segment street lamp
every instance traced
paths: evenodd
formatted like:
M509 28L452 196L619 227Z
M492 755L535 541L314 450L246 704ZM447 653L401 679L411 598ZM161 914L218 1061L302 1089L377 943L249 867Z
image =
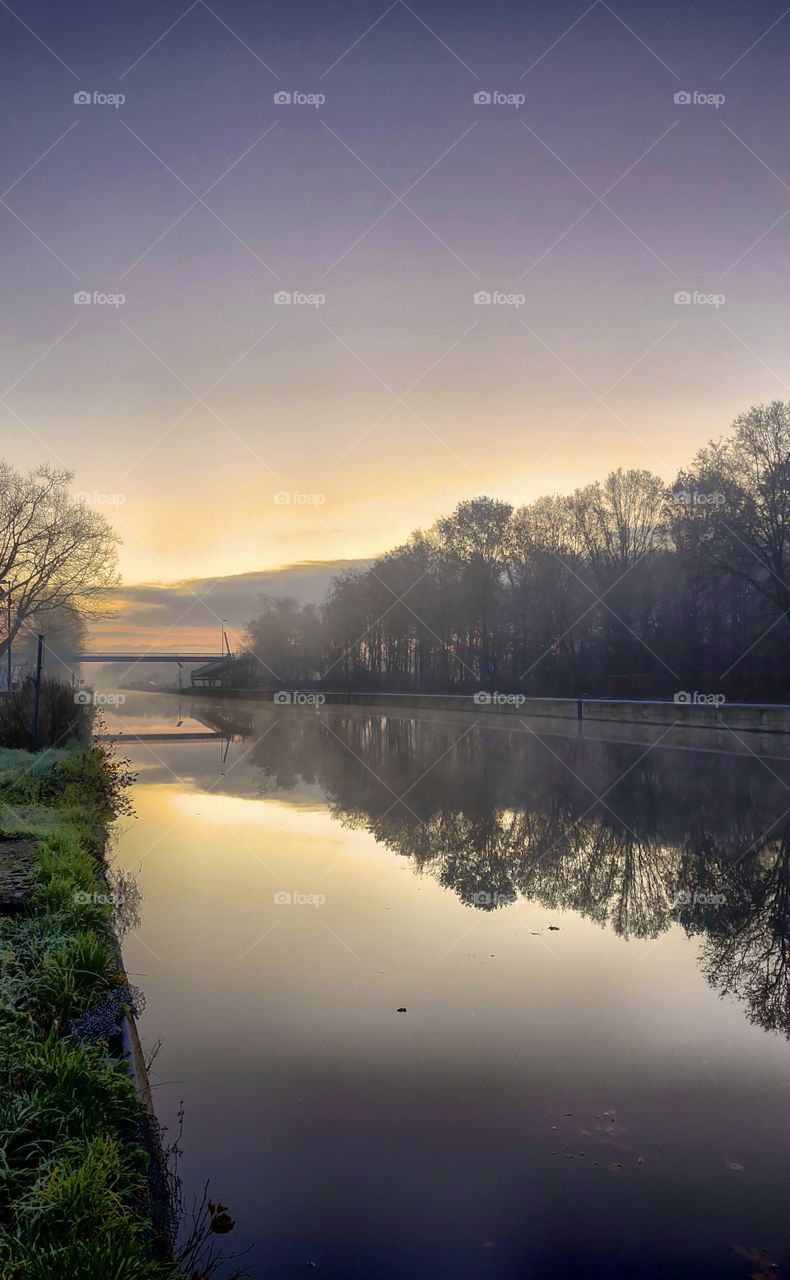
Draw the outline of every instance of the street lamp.
M11 630L12 626L11 607L11 591L12 585L10 580L0 580L0 584L5 590L7 614L7 640L8 644L7 653L7 690L10 696L12 689L12 635Z

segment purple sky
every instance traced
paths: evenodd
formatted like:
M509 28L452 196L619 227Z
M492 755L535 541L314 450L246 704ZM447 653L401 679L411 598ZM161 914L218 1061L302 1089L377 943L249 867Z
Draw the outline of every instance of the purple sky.
M105 510L123 535L122 566L129 583L248 573L301 561L365 557L395 543L466 497L485 492L520 502L595 479L613 466L646 466L666 477L751 403L789 395L787 265L790 240L790 166L787 155L789 21L781 4L565 4L252 4L246 1L61 5L31 0L0 10L5 61L0 222L3 280L0 386L4 456L18 467L58 460L75 470L75 488ZM77 292L124 296L123 304L73 302ZM73 102L79 93L126 96L124 104ZM323 95L325 102L274 102L276 93ZM676 93L723 96L723 101L674 102ZM515 101L474 102L480 93L523 96ZM321 303L274 301L279 290ZM476 305L480 291L504 300Z

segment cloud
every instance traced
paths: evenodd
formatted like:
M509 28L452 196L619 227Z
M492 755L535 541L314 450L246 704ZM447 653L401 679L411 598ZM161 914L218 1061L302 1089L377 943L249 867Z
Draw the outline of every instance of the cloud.
M240 638L246 624L255 613L261 595L290 596L302 603L320 603L326 595L333 577L349 568L363 568L371 562L366 559L326 561L305 561L273 570L264 570L214 578L196 578L168 584L147 583L124 586L113 593L114 615L90 626L89 648L112 649L126 647L136 650L152 649L218 647L220 620L225 618L232 643Z

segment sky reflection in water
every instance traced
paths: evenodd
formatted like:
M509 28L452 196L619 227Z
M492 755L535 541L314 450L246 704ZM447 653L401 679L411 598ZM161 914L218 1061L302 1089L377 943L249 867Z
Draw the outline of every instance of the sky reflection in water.
M781 740L754 739L735 756L676 749L701 743L688 735L651 745L583 741L546 722L490 722L482 729L459 716L382 717L185 700L179 732L216 728L218 741L135 744L138 819L121 834L119 861L137 872L144 897L140 929L125 943L126 960L147 994L144 1038L164 1037L158 1073L157 1107L165 1123L187 1101L185 1178L196 1189L207 1175L238 1221L237 1245L254 1244L247 1262L255 1275L301 1276L311 1260L331 1277L521 1276L750 1275L767 1260L743 1255L757 1245L782 1263L784 1154L788 1141L788 936L790 921L790 761L756 759L752 750L782 756ZM133 696L112 724L138 733L175 729L174 698Z

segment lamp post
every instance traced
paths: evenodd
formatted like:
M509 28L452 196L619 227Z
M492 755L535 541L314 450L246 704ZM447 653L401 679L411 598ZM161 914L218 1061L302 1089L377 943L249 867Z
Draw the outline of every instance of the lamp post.
M12 642L11 629L12 625L11 606L11 589L12 585L10 580L0 580L0 585L5 589L7 617L7 692L11 695L12 677Z

